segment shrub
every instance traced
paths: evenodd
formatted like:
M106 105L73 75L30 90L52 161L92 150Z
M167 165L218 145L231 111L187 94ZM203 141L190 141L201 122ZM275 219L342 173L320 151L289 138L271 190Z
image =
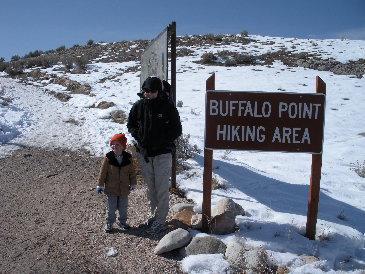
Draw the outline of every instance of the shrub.
M221 50L223 51L218 51L217 54L218 56L223 58L228 57L234 55L234 53L230 51L226 50Z
M0 62L0 72L2 72L6 70L6 69L9 65L9 63L7 62Z
M11 76L13 76L18 75L23 73L23 65L19 62L13 62L12 64L7 67L6 66L5 72Z
M73 67L73 57L70 55L64 55L66 56L62 56L61 59L62 64L69 70L71 70Z
M189 143L190 135L191 134L184 134L178 138L177 142L176 153L178 161L184 161L186 160L194 157L194 153L199 152L199 150L197 146L195 144L194 146Z
M40 57L33 57L31 58L26 58L24 62L24 64L26 68L37 67L42 66L42 62Z
M222 41L224 36L221 34L216 35L211 33L206 35L206 39L212 41Z
M308 53L304 52L299 52L301 53L298 53L296 57L299 59L307 59L308 57Z
M344 210L342 210L337 216L337 218L343 221L346 221L347 219L346 215L344 214Z
M40 60L42 67L47 68L51 67L59 62L59 57L53 54L48 54L50 55L43 55L37 58L40 58Z
M365 160L362 165L359 161L356 161L356 163L352 163L353 167L350 169L356 172L360 177L365 178Z
M4 57L0 57L0 63L4 62L5 60L5 58Z
M66 47L65 46L61 46L57 48L56 51L59 52L67 50L66 49Z
M177 172L180 172L187 169L189 168L182 162L194 157L194 153L199 152L199 148L195 145L191 145L189 142L190 136L189 134L185 135L184 134L178 138L176 148L176 159L177 163L176 164L177 168Z
M237 66L237 61L233 59L229 58L230 59L225 60L225 63L224 61L225 66L229 67L232 66Z
M85 55L84 55L80 57L76 57L75 62L78 70L82 72L85 72L86 70L87 64L89 61L89 56Z
M216 59L217 59L213 53L204 53L201 57L201 62L204 64L214 63Z
M90 39L91 40L88 40L87 44L88 46L92 46L94 43L94 41Z
M42 53L42 51L37 50L33 52L31 51L27 54L23 57L25 58L28 58L37 57L41 55Z
M206 37L207 40L214 40L214 34L210 33L211 34L207 34Z
M253 57L249 55L243 54L235 54L233 58L236 63L239 64L253 64L255 61Z
M20 60L20 56L19 55L15 55L11 57L11 61L16 61Z
M246 30L242 30L244 31L240 31L242 32L240 33L242 37L247 37L248 35L248 31Z
M222 189L225 190L227 189L227 187L223 182L222 184L216 176L214 176L213 175L211 184L212 190Z

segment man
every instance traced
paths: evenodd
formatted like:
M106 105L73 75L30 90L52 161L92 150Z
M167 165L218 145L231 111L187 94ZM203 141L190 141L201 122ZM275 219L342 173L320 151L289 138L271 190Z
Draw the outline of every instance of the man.
M150 213L147 220L138 227L147 229L146 232L150 234L155 234L167 229L166 219L169 209L169 184L170 172L172 164L172 154L175 150L175 146L174 141L182 134L182 129L179 115L175 106L169 101L167 96L163 89L162 81L157 77L148 77L144 82L142 86L142 92L138 95L142 98L134 104L129 114L127 128L136 141L137 159L140 166L142 174L147 184L148 189L147 194L150 205Z

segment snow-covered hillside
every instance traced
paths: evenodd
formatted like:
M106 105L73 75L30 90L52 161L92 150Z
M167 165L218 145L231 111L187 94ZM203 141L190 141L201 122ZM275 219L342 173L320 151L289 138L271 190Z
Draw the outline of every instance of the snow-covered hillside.
M270 64L259 63L239 66L225 66L218 63L206 65L199 63L203 54L209 52L216 54L225 51L248 54L255 56L282 51L290 51L294 54L305 52L321 58L345 63L365 58L365 41L337 40L313 40L255 36L251 35L251 43L243 44L237 42L216 44L202 43L180 47L188 48L191 54L177 58L177 100L183 105L178 108L183 127L183 134L190 134L190 142L202 150L204 146L205 82L212 72L216 73L216 90L314 93L315 89L315 77L320 76L327 86L322 173L316 240L311 241L304 237L305 231L310 175L311 154L295 153L247 151L214 151L213 173L216 179L228 188L213 190L212 204L225 197L231 198L245 209L248 215L237 217L236 221L240 229L239 233L222 236L214 235L227 242L238 237L253 246L258 246L266 250L273 264L288 268L294 273L316 273L350 271L354 273L363 273L365 266L365 206L363 202L365 195L365 179L354 172L355 167L364 169L365 153L365 78L353 75L339 75L329 71L286 65L279 59ZM92 154L100 156L107 152L110 137L117 132L126 132L130 144L132 140L124 124L115 123L109 118L111 111L122 110L127 116L133 103L138 99L139 81L138 61L115 62L103 63L100 56L87 65L87 74L77 74L62 70L62 63L46 69L38 68L41 77L29 77L21 81L7 78L5 73L0 73L0 108L0 156L4 157L16 149L24 145L47 147L64 147L72 149L88 149ZM187 162L192 168L177 176L178 186L200 206L202 201L203 152ZM90 93L76 94L53 79L67 79L91 86ZM202 263L204 256L184 266L186 270L191 272ZM299 255L313 255L319 259L315 262L306 265ZM114 106L104 109L96 107L103 102L113 102ZM69 94L69 100L59 100L54 94ZM195 230L196 237L205 235ZM112 53L104 52L104 59ZM223 258L218 258L216 264L222 262ZM37 68L24 70L29 73ZM208 255L205 260L212 260Z

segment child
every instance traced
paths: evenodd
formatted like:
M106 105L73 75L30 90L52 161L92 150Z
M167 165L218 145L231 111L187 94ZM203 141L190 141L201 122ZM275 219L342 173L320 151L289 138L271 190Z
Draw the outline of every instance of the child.
M99 172L97 184L97 191L99 195L104 191L107 196L106 217L106 221L105 232L110 233L112 230L112 226L116 219L115 211L118 210L119 213L118 222L119 227L124 230L131 227L126 223L127 219L127 215L128 197L130 190L134 190L136 185L136 176L131 154L125 151L126 147L127 139L124 134L116 134L110 139L110 144L112 151L108 152L104 158Z

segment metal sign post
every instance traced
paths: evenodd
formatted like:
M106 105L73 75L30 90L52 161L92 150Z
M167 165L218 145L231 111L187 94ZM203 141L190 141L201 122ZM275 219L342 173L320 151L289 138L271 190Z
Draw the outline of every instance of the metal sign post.
M176 22L172 22L169 26L168 28L168 32L170 36L171 48L171 89L173 102L176 108ZM171 186L172 190L176 189L176 173L177 161L176 152L174 152L172 158L171 179Z
M169 26L164 29L155 39L153 39L149 45L144 51L141 57L141 66L140 87L141 87L146 78L150 76L158 76L162 80L168 81L168 42L170 37L171 51L171 91L173 95L173 102L176 107L176 22L172 22ZM176 153L174 153L172 158L171 179L171 188L176 190Z

